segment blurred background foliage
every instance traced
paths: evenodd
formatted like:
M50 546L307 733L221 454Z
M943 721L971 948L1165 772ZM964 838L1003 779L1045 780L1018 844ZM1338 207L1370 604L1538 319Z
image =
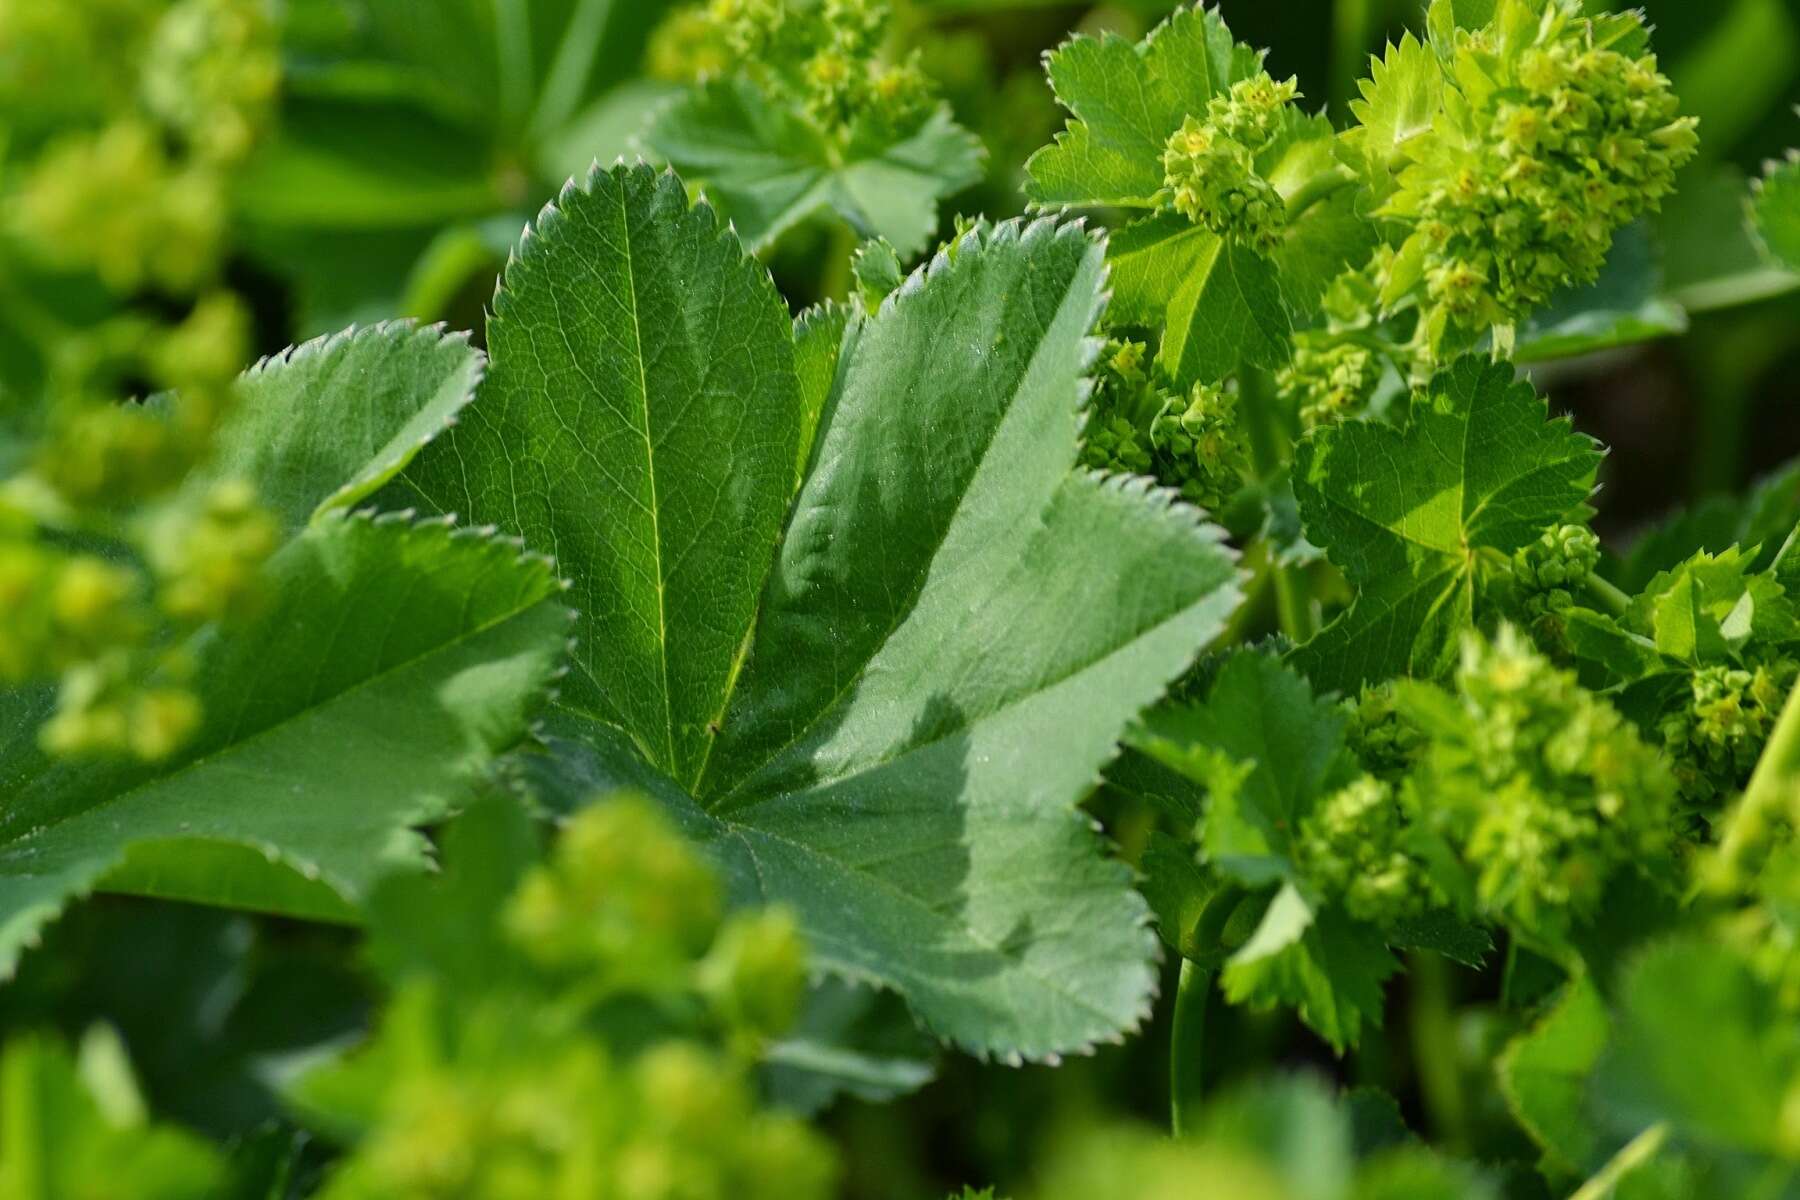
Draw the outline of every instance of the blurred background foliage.
M0 0L1 190L5 203L0 288L0 473L14 468L49 391L103 397L224 381L249 358L349 324L405 316L480 332L495 278L523 223L589 162L642 153L641 131L708 61L683 39L682 5L651 0L290 0L274 5L106 0L84 24L42 0ZM1743 226L1748 182L1800 139L1800 4L1793 0L1648 0L1662 64L1702 131L1702 150L1643 250L1665 321L1692 334L1562 361L1538 371L1538 385L1613 451L1602 475L1600 528L1621 543L1681 497L1724 525L1736 512L1722 497L1800 453L1800 279L1770 267ZM253 1140L276 1112L274 1089L314 1052L365 1029L375 991L348 932L109 898L93 900L56 926L0 1000L4 1029L48 1026L77 1038L97 1020L117 1027L157 1111L217 1136ZM807 1019L868 1047L866 1078L822 1113L856 1197L931 1197L968 1178L1019 1188L1071 1130L1137 1117L1157 1124L1166 1110L1166 1028L1064 1065L1011 1068L949 1056L933 1080L899 1103L872 1102L924 1079L931 1054L888 1014L822 999ZM1390 997L1386 1023L1342 1062L1287 1015L1221 1010L1208 1026L1205 1056L1223 1087L1272 1061L1395 1093L1409 1126L1479 1160L1532 1154L1486 1072L1516 1023L1471 972L1423 958ZM1076 29L1139 37L1174 6L1153 0L1081 5L993 0L908 0L897 7L888 58L915 63L986 150L979 179L944 201L941 235L961 216L1017 214L1024 159L1061 127L1040 57ZM1241 41L1271 47L1270 66L1341 123L1369 53L1420 19L1418 0L1222 0L1222 12ZM793 227L764 254L796 310L851 286L844 230L823 217ZM1152 819L1104 791L1094 802L1129 860L1141 853ZM828 1097L777 1067L771 1084L805 1108Z

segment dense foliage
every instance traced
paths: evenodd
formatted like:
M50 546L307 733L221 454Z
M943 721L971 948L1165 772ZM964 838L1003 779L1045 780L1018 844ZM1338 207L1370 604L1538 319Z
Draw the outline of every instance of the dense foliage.
M1323 0L1051 7L1004 0L58 0L0 0L0 1018L0 1195L33 1200L884 1197L1351 1200L1800 1198L1800 461L1783 389L1800 351L1800 152L1800 16L1772 0L1635 10L1591 0Z

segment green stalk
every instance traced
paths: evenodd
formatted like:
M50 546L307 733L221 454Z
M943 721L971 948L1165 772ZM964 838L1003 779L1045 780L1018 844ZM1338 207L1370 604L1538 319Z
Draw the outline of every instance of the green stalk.
M1184 959L1181 965L1174 1009L1170 1049L1171 1126L1175 1136L1182 1137L1194 1129L1204 1096L1203 1061L1203 1041L1205 1013L1211 989L1212 973L1192 960Z
M1240 410L1250 444L1252 464L1259 480L1266 484L1278 474L1284 464L1290 439L1279 418L1273 382L1268 373L1245 363L1238 372ZM1281 631L1296 644L1307 642L1316 631L1311 602L1304 579L1290 568L1279 563L1272 553L1267 557L1267 570L1273 583Z
M1449 974L1445 960L1434 952L1415 952L1408 960L1412 1005L1410 1028L1414 1062L1427 1112L1440 1139L1454 1149L1466 1144L1467 1106L1463 1092L1456 1041Z
M1800 795L1800 682L1795 684L1747 787L1726 827L1715 857L1705 875L1704 886L1716 893L1731 893L1739 888L1754 856L1767 844L1779 819L1791 811L1795 797Z
M1628 611L1631 605L1631 597L1615 585L1594 572L1589 577L1585 586L1588 598L1593 601L1598 610L1614 617L1623 617Z
M1333 9L1332 66L1331 81L1333 102L1341 106L1358 97L1358 82L1366 70L1366 61L1375 33L1378 17L1375 0L1338 0Z
M1211 991L1212 971L1189 958L1183 957L1172 1018L1170 1053L1170 1095L1172 1132L1178 1137L1195 1129L1204 1096L1203 1039L1206 1010ZM1192 944L1209 954L1220 947L1226 926L1246 894L1234 885L1225 885L1208 899L1192 931Z
M1570 1200L1607 1200L1615 1194L1618 1186L1626 1176L1647 1163L1660 1151L1669 1134L1667 1123L1657 1123L1645 1129L1622 1148L1593 1176L1570 1196Z

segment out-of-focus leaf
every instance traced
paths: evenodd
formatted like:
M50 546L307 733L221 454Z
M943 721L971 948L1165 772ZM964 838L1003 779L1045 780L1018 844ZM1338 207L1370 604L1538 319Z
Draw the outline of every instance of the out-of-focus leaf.
M822 1110L841 1094L877 1104L911 1093L929 1082L936 1073L936 1046L919 1028L897 995L827 977L812 986L798 1022L788 1034L768 1047L763 1056L763 1077L775 1103L807 1116Z
M1571 980L1549 1010L1532 1028L1514 1038L1495 1063L1500 1084L1512 1113L1542 1149L1557 1174L1568 1177L1591 1168L1603 1145L1585 1099L1590 1077L1606 1045L1610 1024L1602 1001L1592 982L1583 977Z
M657 114L644 137L647 145L710 196L752 250L763 249L800 221L822 211L835 212L863 237L884 237L908 258L925 248L938 225L938 202L981 179L982 143L955 123L947 107L938 106L913 129L891 133L871 127L854 129L847 145L841 147L789 109L771 102L747 79L713 80L674 101Z

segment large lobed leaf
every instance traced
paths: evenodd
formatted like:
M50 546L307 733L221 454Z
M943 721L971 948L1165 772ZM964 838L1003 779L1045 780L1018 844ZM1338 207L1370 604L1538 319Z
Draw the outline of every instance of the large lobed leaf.
M1316 696L1305 680L1276 658L1246 651L1226 661L1203 702L1189 705L1164 704L1149 715L1133 736L1134 747L1206 788L1206 814L1197 832L1201 857L1220 874L1247 888L1275 889L1252 935L1227 958L1221 984L1230 1000L1256 1008L1291 1005L1311 1027L1340 1050L1358 1043L1364 1023L1382 1024L1383 981L1399 967L1387 944L1407 944L1324 903L1294 851L1300 828L1322 799L1355 774L1345 743L1345 721L1334 698Z
M1136 483L1070 473L1103 285L1102 248L1077 228L1045 222L974 231L886 301L877 317L847 317L834 371L812 341L843 313L803 319L805 389L796 380L794 334L767 276L671 176L622 166L567 189L525 241L497 299L492 373L466 418L410 467L388 497L496 522L556 555L581 597L581 671L543 727L549 751L529 764L543 798L562 805L619 784L651 791L716 852L738 899L791 904L821 964L833 973L899 990L936 1033L978 1051L1039 1058L1115 1037L1142 1017L1153 983L1146 908L1074 807L1095 781L1121 729L1219 629L1238 598L1234 566L1217 533ZM796 461L809 464L794 496Z
M866 122L855 128L842 146L790 110L770 100L749 81L725 79L702 84L658 111L645 136L646 144L683 175L700 183L752 249L763 249L796 224L821 211L834 211L863 237L884 237L906 258L923 250L938 225L938 202L980 180L983 156L982 143L957 123L942 104L907 130L885 130Z
M426 845L410 827L441 817L467 797L489 759L523 733L529 710L560 661L568 623L557 578L545 560L523 557L516 545L434 524L332 517L301 535L279 553L269 569L273 604L250 626L200 638L195 685L207 713L202 731L178 757L147 768L103 760L50 761L37 749L31 720L16 726L0 750L0 965L11 968L22 945L71 897L97 887L341 920L383 871L424 862Z
M348 510L388 481L426 442L453 423L481 377L486 362L462 334L445 335L438 329L391 323L326 336L260 362L236 381L234 406L214 439L210 456L183 484L195 492L220 477L254 480L260 501L291 533L325 512Z
M1167 141L1188 116L1204 116L1209 100L1260 69L1263 55L1235 41L1217 11L1192 6L1177 12L1136 46L1112 34L1074 37L1049 56L1048 71L1058 99L1073 115L1066 130L1028 162L1027 195L1043 207L1116 207L1153 211L1114 234L1109 254L1115 292L1111 317L1116 324L1161 329L1157 361L1179 387L1220 380L1247 364L1274 370L1287 361L1293 325L1314 320L1325 288L1345 268L1362 263L1374 247L1368 224L1353 212L1347 174L1334 166L1334 133L1326 118L1287 111L1273 140L1257 155L1257 168L1293 208L1293 218L1276 246L1264 251L1218 235L1168 208L1162 157Z
M1601 454L1591 439L1574 432L1566 419L1548 420L1544 403L1508 364L1467 357L1436 376L1403 431L1385 424L1357 422L1318 431L1298 445L1293 482L1308 535L1359 589L1353 607L1293 654L1296 664L1321 688L1343 690L1404 673L1433 678L1447 669L1463 632L1472 626L1482 556L1508 556L1583 504L1592 490Z
M106 760L52 761L39 750L34 732L52 700L45 688L0 693L6 731L0 749L0 968L10 970L20 951L71 897L101 888L330 919L347 919L380 873L426 862L426 845L412 826L443 816L470 797L494 755L515 743L560 663L569 625L560 582L548 562L487 534L397 518L346 518L342 511L394 472L468 401L482 358L462 339L393 324L313 342L260 365L245 376L219 435L214 460L189 486L227 475L254 481L291 537L268 566L269 605L245 626L203 632L190 647L206 723L178 757L149 766Z
M1165 182L1160 160L1168 138L1189 114L1205 114L1208 100L1261 69L1262 53L1234 41L1218 12L1195 6L1178 11L1137 45L1111 33L1071 38L1047 57L1047 71L1057 98L1072 114L1066 129L1027 162L1027 196L1036 204L1051 206L1155 207Z

